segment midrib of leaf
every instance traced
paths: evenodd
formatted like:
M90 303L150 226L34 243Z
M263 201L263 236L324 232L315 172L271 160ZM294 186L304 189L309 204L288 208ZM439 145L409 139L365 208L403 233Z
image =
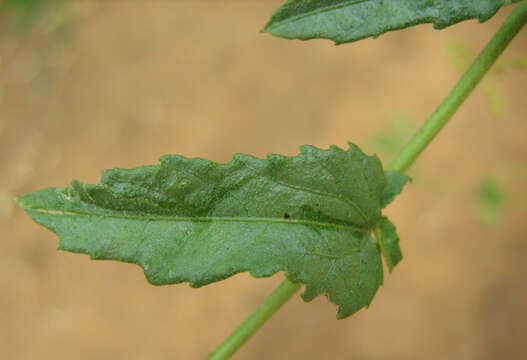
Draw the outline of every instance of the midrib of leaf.
M335 224L331 223L325 223L313 221L276 218L242 217L190 217L168 216L146 214L144 215L116 214L105 214L84 212L52 210L31 208L27 210L50 215L94 216L104 218L114 218L126 220L149 221L161 221L184 222L228 222L251 223L278 223L296 225L305 225L317 228L326 228L341 229L349 231L354 231L366 233L371 229L365 229L348 225Z
M349 0L351 1L346 1L339 4L336 4L309 11L300 15L295 16L284 19L274 25L269 26L269 28L276 27L274 26L279 26L285 23L292 23L303 18L314 15L322 13L331 11L339 8L357 4L371 0Z

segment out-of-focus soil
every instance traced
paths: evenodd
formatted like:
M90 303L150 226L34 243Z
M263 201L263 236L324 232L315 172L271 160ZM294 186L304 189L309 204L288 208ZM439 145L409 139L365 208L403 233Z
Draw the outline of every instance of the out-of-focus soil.
M218 344L282 281L282 273L267 279L253 279L245 273L199 289L191 289L185 284L161 287L149 286L139 266L110 261L92 261L86 256L56 251L57 236L32 222L13 202L13 197L42 188L67 186L71 178L94 184L103 169L156 163L159 156L173 153L225 162L238 151L262 157L267 153L295 154L300 144L345 146L347 140L375 152L368 140L385 126L384 119L397 112L411 113L413 130L428 116L460 76L447 57L444 44L452 36L478 52L510 11L509 7L482 26L473 20L439 32L426 25L336 48L330 41L289 41L258 33L279 2L233 1L118 1L110 2L75 2L61 15L71 21L60 32L44 21L24 33L7 29L5 17L0 34L0 359L201 359ZM297 295L233 358L243 359L527 359L525 336L527 332L527 268L526 203L527 198L526 131L527 70L495 74L494 81L506 100L504 114L492 115L484 92L478 88L420 159L412 171L414 181L387 211L398 227L405 258L379 291L370 308L342 321L335 320L335 307L323 297L306 304ZM475 192L482 175L500 174L507 198L502 221L493 227L474 217ZM523 31L504 54L504 59L527 55L527 31Z

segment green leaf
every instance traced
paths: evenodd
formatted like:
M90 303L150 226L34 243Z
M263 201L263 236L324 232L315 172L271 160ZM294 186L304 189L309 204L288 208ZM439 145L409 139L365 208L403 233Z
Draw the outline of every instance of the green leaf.
M390 272L392 272L394 267L402 260L402 252L399 246L399 236L397 235L395 226L385 217L383 216L379 221L375 227L375 233L378 242L380 246L381 251L385 259L387 265Z
M506 203L506 197L505 190L502 184L499 182L497 177L492 175L487 175L480 179L480 183L478 185L477 198L475 211L478 218L487 225L492 226L498 225L502 219Z
M441 29L465 20L478 18L480 22L487 21L503 6L520 0L480 0L476 1L460 0L399 0L395 1L381 0L289 0L275 12L263 30L284 38L306 40L316 38L323 38L333 40L337 45L343 43L354 41L369 37L377 37L386 32L425 23L432 23L436 29Z
M0 12L7 13L8 16L14 17L16 25L20 30L26 30L35 22L46 6L55 5L60 5L58 0L0 0Z
M394 200L396 196L400 194L405 184L411 181L411 178L404 174L394 171L386 171L385 176L386 176L387 184L382 194L381 199L381 207L384 208Z
M19 205L38 223L44 225L59 236L59 249L88 254L94 259L112 259L135 263L143 268L150 283L157 285L190 282L191 286L197 287L226 278L240 272L249 271L255 277L269 276L279 271L285 271L287 278L293 282L307 284L303 297L307 302L324 293L339 306L338 317L344 318L369 304L383 280L382 265L378 245L369 233L381 217L381 196L386 185L385 174L377 157L367 156L355 145L350 144L348 151L332 146L328 151L304 145L298 156L268 155L266 160L244 155L235 155L230 163L219 164L203 159L190 159L174 155L161 157L159 165L104 171L100 184L86 185L74 180L70 188L49 188L18 198Z

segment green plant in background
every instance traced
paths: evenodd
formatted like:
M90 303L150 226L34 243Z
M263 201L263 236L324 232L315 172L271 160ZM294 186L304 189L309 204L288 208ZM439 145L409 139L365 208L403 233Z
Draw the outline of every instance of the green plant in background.
M477 190L477 196L475 212L476 216L484 223L491 226L497 225L502 219L503 212L504 210L506 197L504 188L498 180L496 176L488 175L481 178Z
M498 76L507 72L521 70L527 68L527 58L523 57L509 58L500 59L481 83L484 92L492 114L497 117L505 114L506 107L505 96L497 83ZM472 50L468 45L464 44L459 40L454 38L449 38L446 42L445 46L449 61L459 73L463 73L470 64L471 59L476 55L476 51Z
M337 318L344 318L369 305L383 279L382 255L390 272L402 258L395 227L381 212L400 192L410 179L404 173L448 121L527 21L527 1L495 0L468 2L461 0L394 1L366 0L289 0L273 15L263 30L279 36L295 39L328 38L340 44L380 35L385 32L423 23L432 23L438 29L469 19L488 20L504 5L519 2L509 17L431 116L400 151L388 167L383 167L377 156L368 156L350 142L348 150L331 146L327 151L304 145L296 157L269 155L264 160L245 155L235 155L230 163L219 164L203 159L190 159L176 155L161 157L160 164L130 169L115 169L104 172L100 183L89 186L73 180L71 187L44 189L17 199L18 203L34 220L59 235L59 249L88 254L94 259L114 259L139 264L144 270L149 282L156 285L188 282L195 288L246 270L256 277L267 277L284 270L286 279L250 317L210 355L209 359L227 359L304 284L303 300L309 301L323 293L338 306ZM487 189L485 197L495 203L499 197Z
M386 118L384 122L384 126L380 129L374 132L369 138L367 143L374 153L378 154L383 160L392 160L398 150L403 147L405 143L409 140L412 134L412 124L416 122L410 114L402 113L394 113Z
M42 26L45 34L49 35L53 35L69 41L70 31L75 19L80 16L85 9L90 7L91 3L85 2L75 2L60 0L0 0L0 15L4 15L7 20L8 27L16 31L24 33L34 27Z
M20 28L24 29L31 25L37 18L45 8L47 6L58 1L59 0L0 0L0 9L5 11L10 12L14 15L16 25Z

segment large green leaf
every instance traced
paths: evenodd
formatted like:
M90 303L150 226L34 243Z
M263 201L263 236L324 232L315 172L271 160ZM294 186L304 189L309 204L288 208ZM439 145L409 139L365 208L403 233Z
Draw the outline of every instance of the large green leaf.
M378 244L369 234L381 217L381 198L387 182L380 161L375 157L366 156L358 147L350 144L348 151L333 147L326 151L304 145L296 158L269 154L266 160L244 155L235 155L230 163L219 164L203 159L190 159L179 156L163 156L159 165L105 171L99 184L85 185L75 180L70 188L49 188L18 198L19 205L38 223L43 225L59 235L59 249L88 254L95 259L114 259L138 264L143 268L149 282L157 285L187 282L196 288L246 270L256 277L268 276L283 270L290 281L307 284L302 298L308 301L325 292L339 306L338 317L343 318L369 304L383 280L382 264Z
M280 37L306 40L316 38L323 38L333 40L337 44L355 41L369 37L377 37L386 32L425 23L432 23L437 30L465 20L478 18L480 22L487 21L503 6L520 0L479 0L475 1L465 0L289 0L275 12L263 30Z

